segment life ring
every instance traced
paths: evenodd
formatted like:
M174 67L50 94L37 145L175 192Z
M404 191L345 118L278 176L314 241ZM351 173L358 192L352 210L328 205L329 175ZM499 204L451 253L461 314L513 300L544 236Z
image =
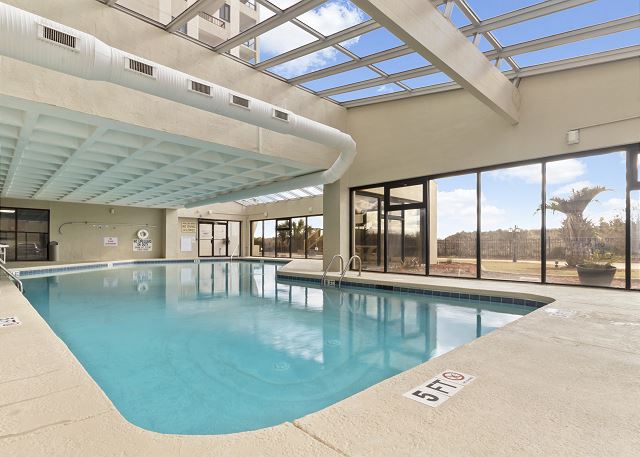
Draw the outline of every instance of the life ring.
M140 293L144 293L148 291L149 287L150 286L146 283L145 282L138 284L137 289L137 291Z
M138 239L143 240L145 240L149 238L149 231L145 229L141 229L137 231L137 235Z

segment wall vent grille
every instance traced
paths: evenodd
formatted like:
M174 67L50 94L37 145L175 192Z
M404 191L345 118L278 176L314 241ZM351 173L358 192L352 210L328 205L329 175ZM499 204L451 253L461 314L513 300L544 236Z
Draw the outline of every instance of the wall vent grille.
M276 109L274 109L273 116L274 118L287 122L289 122L289 113Z
M133 71L149 76L154 76L154 66L132 59L128 59L129 63L128 68Z
M190 81L191 85L191 90L195 92L201 93L207 95L211 95L211 86L201 83L194 81Z
M231 104L241 107L249 109L250 107L250 100L239 96L237 95L231 95Z
M77 38L74 36L68 34L46 26L42 26L42 38L49 41L71 48L76 49Z

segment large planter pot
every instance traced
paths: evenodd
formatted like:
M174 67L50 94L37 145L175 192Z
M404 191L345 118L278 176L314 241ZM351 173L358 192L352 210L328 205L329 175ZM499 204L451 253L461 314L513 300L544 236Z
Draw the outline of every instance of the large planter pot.
M617 269L616 267L609 265L596 266L590 265L578 265L576 266L579 278L581 284L585 285L600 286L610 286L612 282Z

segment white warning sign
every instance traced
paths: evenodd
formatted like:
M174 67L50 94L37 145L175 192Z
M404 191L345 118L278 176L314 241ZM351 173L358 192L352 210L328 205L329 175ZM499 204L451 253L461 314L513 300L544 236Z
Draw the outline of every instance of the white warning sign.
M22 324L20 320L16 317L3 317L5 318L0 318L0 328L15 326L18 326Z
M133 242L133 251L137 252L140 251L152 251L152 241L149 239L134 239Z
M406 393L403 396L432 407L437 407L459 392L468 384L475 380L475 376L453 370L447 370L434 377Z

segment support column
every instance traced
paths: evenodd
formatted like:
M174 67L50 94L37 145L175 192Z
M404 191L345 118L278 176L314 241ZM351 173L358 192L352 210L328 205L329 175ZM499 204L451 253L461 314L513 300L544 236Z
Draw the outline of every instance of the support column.
M340 253L347 261L350 255L349 248L349 233L351 229L349 219L349 191L345 178L334 183L324 186L323 205L323 212L324 216L323 223L324 228L323 241L323 269L327 267L333 256ZM339 271L339 263L335 261L332 271Z
M165 209L164 251L164 257L170 259L179 257L179 235L178 212L176 209Z

